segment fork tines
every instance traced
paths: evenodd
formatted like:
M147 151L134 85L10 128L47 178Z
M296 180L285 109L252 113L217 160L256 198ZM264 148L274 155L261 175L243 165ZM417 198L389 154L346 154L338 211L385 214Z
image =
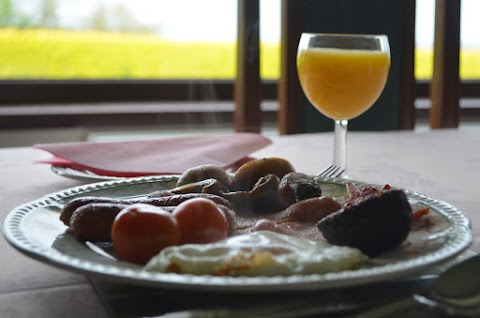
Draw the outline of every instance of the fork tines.
M345 169L339 166L333 165L331 165L325 169L318 174L317 176L326 177L338 177L342 175L344 173Z

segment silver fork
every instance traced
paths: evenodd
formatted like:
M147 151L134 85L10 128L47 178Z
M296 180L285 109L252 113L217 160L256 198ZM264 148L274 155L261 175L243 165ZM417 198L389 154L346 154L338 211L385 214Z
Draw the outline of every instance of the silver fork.
M318 174L317 175L317 176L324 177L335 177L333 178L340 177L345 171L345 169L339 166L333 165L331 165L325 169Z

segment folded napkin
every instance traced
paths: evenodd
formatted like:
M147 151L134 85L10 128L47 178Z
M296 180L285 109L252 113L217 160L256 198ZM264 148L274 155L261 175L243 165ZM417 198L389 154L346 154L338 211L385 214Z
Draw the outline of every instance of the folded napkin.
M270 144L271 140L261 135L253 133L233 133L235 134L167 138L136 141L108 142L86 142L43 144L35 144L33 148L45 150L54 156L38 162L51 164L56 166L67 167L77 170L88 170L99 175L125 177L130 177L148 175L179 174L188 169L197 166L207 164L215 164L227 168L246 161L251 153Z

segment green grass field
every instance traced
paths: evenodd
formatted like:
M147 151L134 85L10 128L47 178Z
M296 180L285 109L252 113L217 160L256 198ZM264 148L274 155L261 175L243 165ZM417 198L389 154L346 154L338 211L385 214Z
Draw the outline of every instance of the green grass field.
M226 79L235 77L236 59L236 43L177 42L165 40L155 35L147 34L133 34L87 31L76 31L33 29L24 30L0 28L0 79L99 79L103 78L118 79ZM270 79L279 78L279 44L263 44L261 48L261 78ZM461 78L466 79L480 78L480 50L461 50ZM416 49L416 77L423 80L432 76L432 51L428 49Z

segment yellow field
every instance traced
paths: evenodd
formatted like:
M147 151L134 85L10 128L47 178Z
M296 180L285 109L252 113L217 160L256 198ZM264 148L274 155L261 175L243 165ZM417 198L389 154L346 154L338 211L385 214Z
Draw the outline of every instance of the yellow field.
M147 34L132 34L90 31L75 31L35 29L20 30L2 28L0 32L0 79L72 79L98 79L102 78L119 79L226 79L235 77L236 61L236 48L235 43L178 42L165 40L155 35ZM261 44L261 76L266 79L279 78L279 45ZM465 79L480 78L480 50L461 50L461 77ZM416 76L423 79L431 77L432 67L432 51L419 49L416 53Z
M480 79L480 49L462 49L460 53L460 77L463 79ZM430 49L416 49L415 58L415 74L417 79L427 79L431 78L433 69L433 51Z

